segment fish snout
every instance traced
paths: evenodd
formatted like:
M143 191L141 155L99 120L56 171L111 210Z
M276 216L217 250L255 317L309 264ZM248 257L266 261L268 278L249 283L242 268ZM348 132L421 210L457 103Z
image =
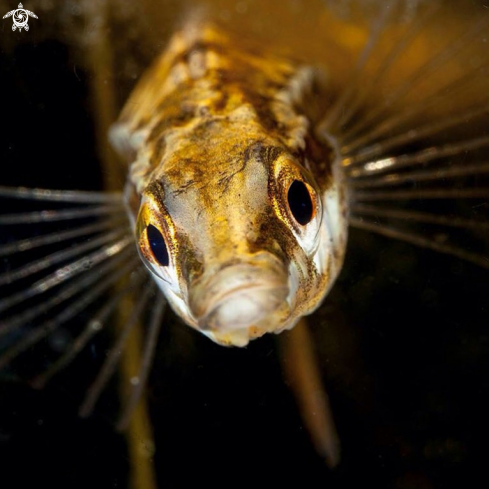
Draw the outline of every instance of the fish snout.
M276 311L286 300L289 292L288 278L283 267L273 261L266 264L244 264L230 265L210 275L203 274L190 289L189 300L190 309L197 321L198 328L202 330L232 331L253 326L265 319Z

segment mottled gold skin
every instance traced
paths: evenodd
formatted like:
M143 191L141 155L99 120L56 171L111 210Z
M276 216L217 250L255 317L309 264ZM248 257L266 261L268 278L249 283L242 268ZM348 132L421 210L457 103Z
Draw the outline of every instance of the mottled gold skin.
M113 140L131 162L127 196L133 213L138 212L136 234L142 256L175 310L186 322L221 344L243 346L251 339L271 331L278 332L295 324L299 318L315 309L331 286L341 267L346 239L346 196L334 150L325 138L321 141L314 131L316 121L311 106L319 86L316 72L290 61L263 54L258 47L240 45L211 24L191 22L175 35L166 51L142 79L131 96L113 133ZM312 222L302 226L295 221L287 202L287 192L293 180L300 180L307 186L313 203ZM153 256L145 231L149 223L157 227L165 238L170 257L170 266L161 268ZM251 317L258 318L240 327L240 317ZM224 312L228 298L232 301L228 312ZM222 323L225 317L233 318L232 324ZM260 308L265 308L264 317L260 316Z

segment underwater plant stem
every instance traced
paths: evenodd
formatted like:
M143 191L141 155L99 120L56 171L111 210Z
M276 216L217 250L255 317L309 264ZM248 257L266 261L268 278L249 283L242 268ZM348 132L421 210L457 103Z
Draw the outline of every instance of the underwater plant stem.
M97 44L96 49L87 49L88 61L91 71L91 97L95 115L94 120L97 125L96 129L98 150L103 169L104 185L107 191L119 190L123 180L124 168L117 159L115 153L109 144L107 136L111 125L117 117L114 76L113 70L114 64L109 22L110 14L110 2L95 2L92 7L88 9L87 18L97 19ZM157 487L155 470L152 461L152 455L141 449L141 442L146 446L154 446L152 428L148 413L145 397L142 396L139 403L134 412L126 431L126 436L130 461L130 480L129 487L135 489L153 489ZM141 361L141 341L140 324L136 326L133 339L123 353L120 365L122 384L127 385ZM134 301L127 297L121 303L117 312L117 326L124 323L134 305Z
M309 329L305 318L302 318L293 329L282 336L283 352L282 361L284 374L295 396L302 418L311 437L317 452L324 457L329 468L335 468L340 463L340 442L336 429L328 396L323 385Z

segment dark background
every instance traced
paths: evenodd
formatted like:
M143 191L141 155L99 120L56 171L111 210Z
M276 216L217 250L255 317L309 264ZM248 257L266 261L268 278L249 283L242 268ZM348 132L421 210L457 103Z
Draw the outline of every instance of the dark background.
M160 487L185 488L204 483L223 488L247 483L256 487L286 484L297 476L301 487L347 488L370 482L379 488L432 488L483 487L489 482L486 470L489 396L489 273L466 262L352 230L344 270L331 294L311 322L343 449L342 464L332 473L314 452L280 371L280 354L274 337L264 337L242 350L217 347L179 323L164 327L148 390L156 449L154 460ZM74 62L67 46L57 41L19 42L13 51L0 53L0 82L2 126L0 133L1 184L59 188L100 189L102 180L95 148L94 122L88 99L88 74ZM5 489L45 485L51 488L92 488L127 487L128 455L124 437L113 430L113 416L117 409L116 388L112 388L96 415L85 421L76 416L81 397L94 374L93 355L85 355L41 392L6 376L0 387L0 486ZM12 202L3 205L4 212L12 212ZM11 32L3 25L2 37Z

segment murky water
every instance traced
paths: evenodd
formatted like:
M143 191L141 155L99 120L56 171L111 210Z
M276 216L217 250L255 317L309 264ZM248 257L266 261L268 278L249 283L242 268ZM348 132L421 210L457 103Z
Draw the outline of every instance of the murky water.
M344 271L335 287L311 322L322 369L342 444L342 464L331 473L314 451L280 370L280 353L274 337L264 337L244 350L219 348L171 317L163 330L147 394L152 441L128 438L113 431L112 423L118 408L118 381L114 381L93 417L83 421L77 417L77 408L111 341L109 334L98 339L79 359L41 392L13 379L18 372L48 365L71 338L67 327L46 348L25 356L4 374L0 390L0 484L7 489L42 484L55 488L151 487L145 475L131 467L132 450L145 452L154 468L158 487L185 488L204 483L227 488L236 480L258 487L282 484L299 477L302 487L356 487L368 480L380 488L482 487L487 480L484 449L487 432L489 335L489 272L462 260L352 229ZM102 43L95 23L100 6L40 1L24 5L38 15L28 33L13 32L4 19L1 32L0 79L4 125L0 138L2 184L60 188L100 189L108 175L113 185L122 184L121 176L100 165L101 104L90 90L100 82L93 70L99 61L94 50ZM327 2L218 0L206 6L222 24L273 49L325 67L330 76L332 99L348 81L354 61L368 36L368 25L379 13L378 2L336 2L332 12ZM111 3L109 39L114 66L110 100L101 98L117 112L142 69L160 50L183 12L201 7L169 2L129 5ZM423 60L435 55L447 41L453 43L487 11L476 2L450 2L430 19L393 70L372 87L365 108L374 107ZM403 99L392 101L393 113L431 97L433 85L488 60L487 43L480 34L455 61L444 64ZM456 91L455 109L471 106L489 86L486 77L475 77L469 89ZM481 119L459 125L454 133L436 134L432 140L441 145L445 137L487 135ZM460 203L457 212L483 216L488 204L483 200ZM425 111L418 120L437 120L447 112L443 104ZM487 147L457 156L468 161L488 161ZM475 230L473 238L487 251L487 231ZM366 68L366 79L377 71L376 56ZM378 46L377 56L389 49L390 34ZM399 25L393 21L387 24L393 36ZM421 201L420 210L431 210L431 202ZM464 185L486 186L482 178ZM13 258L6 257L4 267L16 265ZM2 12L15 7L1 1Z

